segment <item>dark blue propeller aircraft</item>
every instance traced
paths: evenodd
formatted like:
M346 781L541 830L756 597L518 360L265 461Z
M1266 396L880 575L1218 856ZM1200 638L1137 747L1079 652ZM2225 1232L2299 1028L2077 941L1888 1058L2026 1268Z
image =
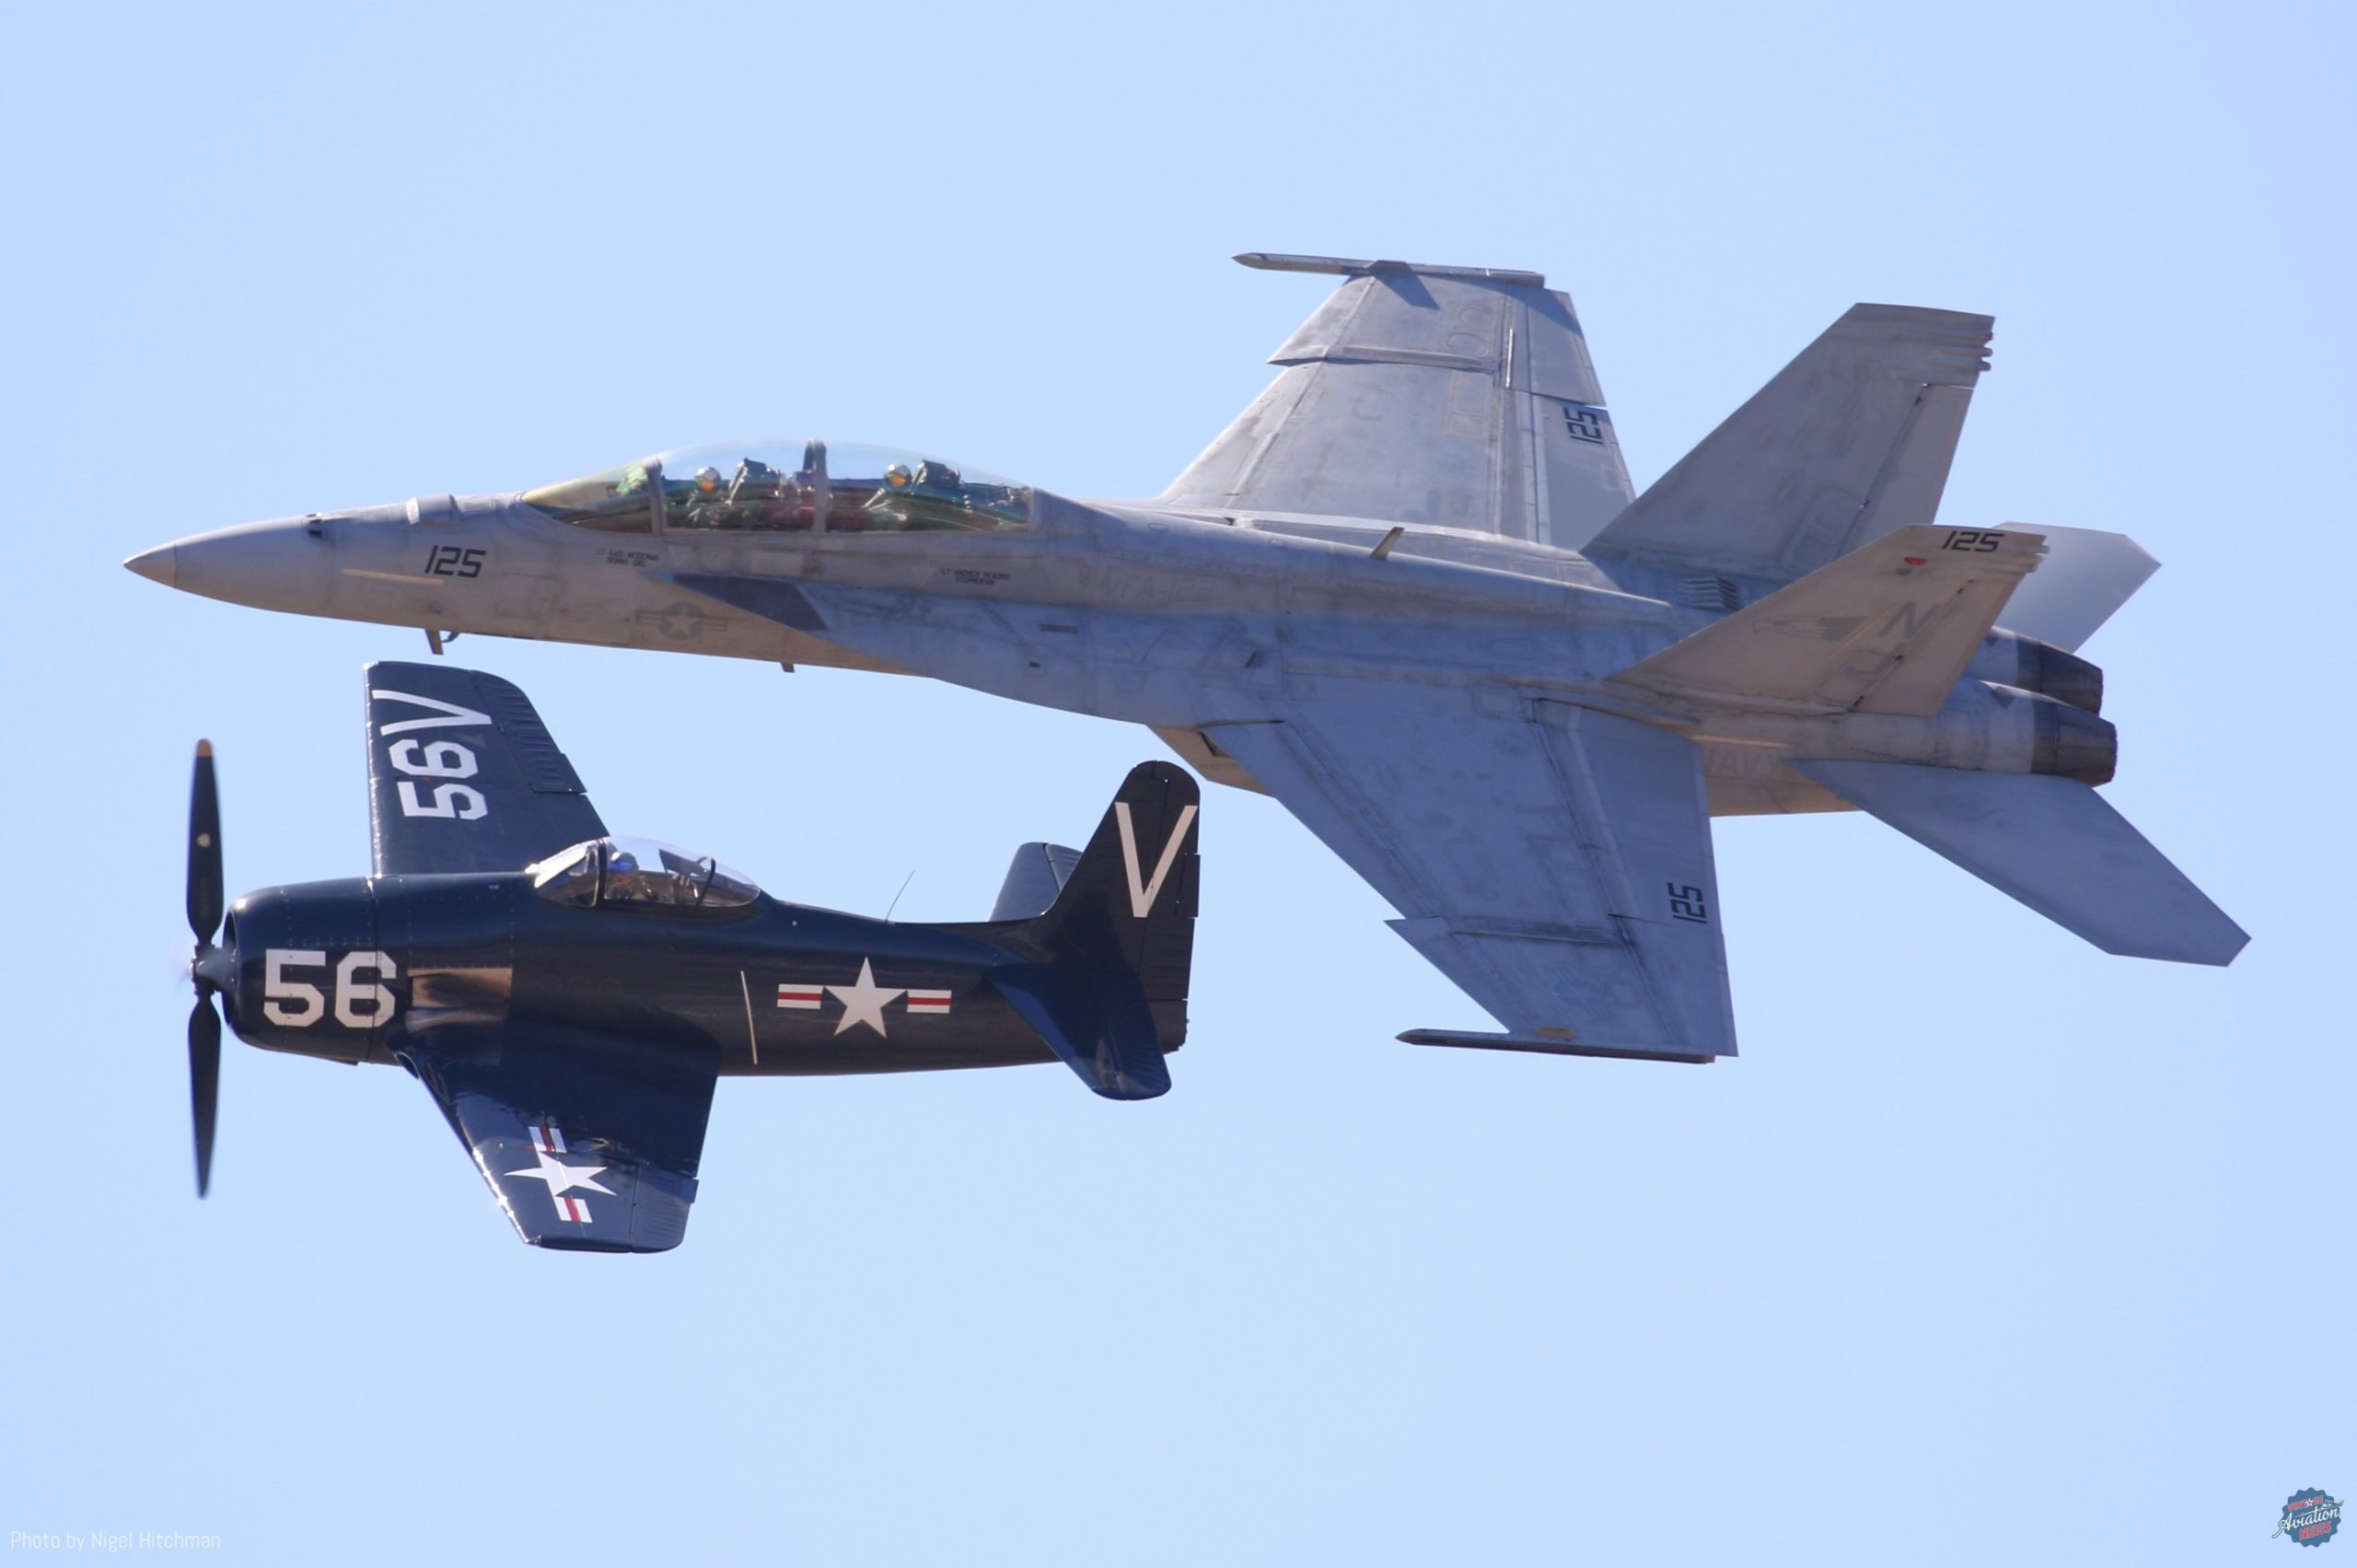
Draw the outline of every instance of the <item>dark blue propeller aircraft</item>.
M400 1063L426 1086L528 1244L598 1251L663 1251L682 1240L716 1077L901 1072L1062 1062L1099 1096L1147 1099L1169 1089L1165 1053L1182 1044L1197 892L1198 787L1180 767L1152 761L1132 771L1084 852L1039 842L1021 846L988 923L903 925L779 901L710 857L610 834L523 691L494 676L446 666L380 662L366 671L374 876L253 891L224 911L221 838L211 746L198 743L192 802L187 913L197 938L189 1036L199 1195L207 1189L216 1112L222 996L232 1028L250 1045L341 1062Z

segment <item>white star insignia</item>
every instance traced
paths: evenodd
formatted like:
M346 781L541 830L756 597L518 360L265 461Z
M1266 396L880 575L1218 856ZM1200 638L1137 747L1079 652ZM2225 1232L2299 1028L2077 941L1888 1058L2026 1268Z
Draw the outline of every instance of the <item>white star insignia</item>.
M875 983L870 961L864 958L857 983L849 987L830 985L825 988L844 1005L844 1013L834 1033L839 1036L859 1023L868 1025L881 1037L888 1037L882 1012L886 1005L903 994L903 988L883 988Z
M595 1180L595 1177L608 1167L604 1166L573 1166L563 1163L545 1152L537 1152L538 1167L505 1172L511 1177L523 1177L542 1180L548 1184L552 1198L575 1187L605 1195L613 1195L612 1190Z

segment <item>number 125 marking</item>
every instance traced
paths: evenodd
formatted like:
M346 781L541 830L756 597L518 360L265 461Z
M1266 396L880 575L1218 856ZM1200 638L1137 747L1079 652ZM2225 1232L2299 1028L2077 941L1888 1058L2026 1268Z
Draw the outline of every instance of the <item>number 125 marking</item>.
M2001 531L1970 530L1951 530L1941 547L1943 550L1980 553L1996 552L2006 536Z

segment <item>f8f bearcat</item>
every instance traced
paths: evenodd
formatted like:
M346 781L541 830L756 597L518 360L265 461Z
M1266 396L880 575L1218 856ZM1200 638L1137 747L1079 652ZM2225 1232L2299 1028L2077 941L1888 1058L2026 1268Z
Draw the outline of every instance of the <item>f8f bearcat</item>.
M426 628L659 649L928 676L1008 698L1148 726L1206 779L1273 796L1398 908L1394 929L1505 1028L1410 1031L1416 1043L1702 1063L1736 1051L1711 832L1715 816L1864 809L2110 953L2222 966L2245 934L2096 793L2117 761L2100 669L2075 652L2156 564L2120 534L1934 521L1991 335L1990 317L1886 304L1854 306L1642 494L1635 494L1573 303L1535 273L1252 252L1247 265L1342 280L1274 356L1277 377L1157 498L1080 501L920 455L815 441L686 447L522 494L424 499L226 528L134 556L132 570L183 590L268 609Z
M207 1190L216 1115L221 997L235 1032L256 1047L342 1062L401 1064L425 1085L527 1243L555 1249L663 1251L682 1239L716 1078L932 1071L1062 1061L1100 1097L1153 1098L1171 1086L1164 1055L1183 1043L1198 877L1198 789L1183 768L1154 761L1132 770L1085 851L1036 842L1020 847L989 922L904 925L778 900L709 856L610 833L523 692L504 679L454 666L378 663L366 670L374 875L250 892L223 911L221 832L211 748L200 742L192 796L188 916L197 939L190 1045L199 1191Z

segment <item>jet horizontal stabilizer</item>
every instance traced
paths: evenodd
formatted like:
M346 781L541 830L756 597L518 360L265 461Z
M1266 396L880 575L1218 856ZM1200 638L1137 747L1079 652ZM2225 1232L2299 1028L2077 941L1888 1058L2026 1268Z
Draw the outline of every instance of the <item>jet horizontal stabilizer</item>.
M1997 773L1895 763L1801 761L1787 765L2108 953L2215 966L2229 964L2248 940L2247 935L2092 788L2082 782L2049 774Z
M1922 716L1938 712L2008 601L2014 586L2038 564L2044 547L2039 534L1915 526L1896 530L1618 673L1616 681L1675 700L1801 714L1873 713Z

